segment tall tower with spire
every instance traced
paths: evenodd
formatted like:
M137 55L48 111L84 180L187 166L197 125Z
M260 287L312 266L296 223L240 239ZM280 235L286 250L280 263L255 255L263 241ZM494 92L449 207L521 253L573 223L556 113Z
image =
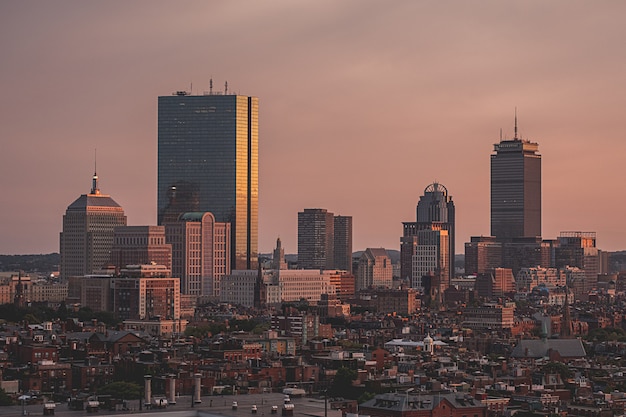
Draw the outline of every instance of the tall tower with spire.
M60 273L62 279L94 273L107 265L110 261L111 251L114 239L114 227L127 225L127 219L121 206L109 196L100 192L98 175L95 171L92 180L92 186L90 192L82 195L67 207L66 213L63 217L63 230L60 235L60 252L61 256Z
M541 156L538 152L538 144L521 138L518 134L517 113L515 113L514 139L501 139L499 143L494 145L494 152L491 156L491 235L496 237L500 241L510 241L515 238L532 237L541 237Z

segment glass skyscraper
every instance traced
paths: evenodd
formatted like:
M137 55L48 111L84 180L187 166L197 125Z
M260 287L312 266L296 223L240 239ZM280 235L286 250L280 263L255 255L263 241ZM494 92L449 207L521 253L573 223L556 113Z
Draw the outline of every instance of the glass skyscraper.
M238 95L219 94L191 95L185 92L178 92L171 96L158 97L158 224L162 225L176 220L182 212L211 212L217 222L229 222L231 226L231 265L233 269L256 269L258 252L258 98Z

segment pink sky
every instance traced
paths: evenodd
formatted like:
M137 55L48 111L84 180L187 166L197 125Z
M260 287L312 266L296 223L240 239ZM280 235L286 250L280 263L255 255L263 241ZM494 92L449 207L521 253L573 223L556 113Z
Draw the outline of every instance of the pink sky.
M63 213L70 203L89 190L96 147L101 189L124 207L130 225L156 224L156 178L157 96L192 87L194 93L206 92L211 76L217 89L228 81L230 91L260 98L260 250L269 253L279 235L288 254L297 252L297 211L318 206L338 214L354 216L354 250L372 247L398 249L403 221L415 221L415 206L425 187L436 180L447 187L457 207L457 253L471 235L489 235L489 156L500 135L513 136L513 112L517 106L520 135L538 143L543 159L543 237L554 238L561 231L596 231L601 250L624 250L626 196L623 165L626 154L626 55L624 51L626 2L561 0L513 1L267 1L5 1L0 3L0 188L0 254L58 252Z

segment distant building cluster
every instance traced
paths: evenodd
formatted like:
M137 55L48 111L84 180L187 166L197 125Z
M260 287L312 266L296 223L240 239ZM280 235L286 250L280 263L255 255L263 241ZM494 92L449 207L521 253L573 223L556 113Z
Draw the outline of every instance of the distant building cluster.
M297 214L297 260L287 259L280 238L269 258L258 258L258 98L224 94L191 95L181 91L158 99L158 225L130 226L122 208L111 197L100 192L98 175L94 173L91 190L69 205L63 219L63 230L60 236L60 285L23 283L26 299L66 300L71 305L111 311L123 319L148 320L157 317L173 320L193 316L194 306L210 301L256 308L277 308L284 303L305 303L324 306L324 315L350 311L350 306L410 314L423 306L435 307L466 305L474 300L514 299L525 300L544 293L550 306L587 300L604 287L598 277L607 273L607 254L597 248L595 232L562 232L556 239L541 238L541 159L538 144L518 137L516 115L514 137L495 144L491 159L491 234L473 237L465 244L464 269L455 264L456 207L447 188L437 181L426 186L417 203L414 221L403 222L399 259L394 261L386 249L371 247L354 256L352 243L353 227L352 216L337 215L323 208L305 208ZM0 296L8 300L15 299L15 290L5 288L0 284ZM150 268L165 268L160 276L145 276ZM158 279L169 289L156 290Z

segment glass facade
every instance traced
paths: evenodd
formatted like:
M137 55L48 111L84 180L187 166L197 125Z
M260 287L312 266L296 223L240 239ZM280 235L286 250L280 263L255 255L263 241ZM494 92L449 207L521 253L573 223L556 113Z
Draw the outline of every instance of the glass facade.
M229 222L231 226L231 264L233 269L255 269L257 260L258 234L258 98L245 96L220 94L195 96L180 93L170 96L158 97L158 224L165 224L176 220L181 213L210 211L218 222Z

